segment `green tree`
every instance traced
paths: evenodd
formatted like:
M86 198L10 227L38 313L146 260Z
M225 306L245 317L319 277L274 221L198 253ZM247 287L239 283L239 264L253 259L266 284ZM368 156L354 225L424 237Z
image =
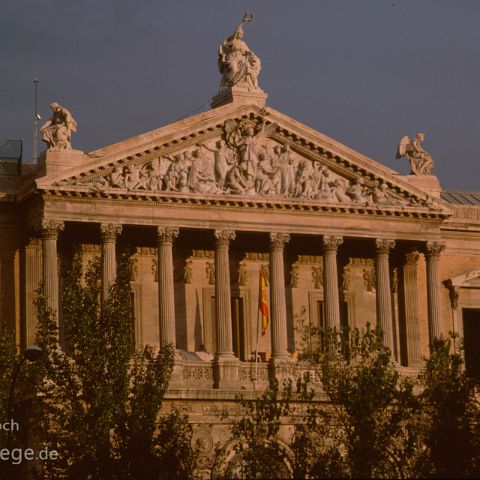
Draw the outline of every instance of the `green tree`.
M414 382L406 378L402 378L392 360L389 349L383 346L383 336L380 330L368 327L362 330L325 331L321 342L315 342L320 346L319 351L309 353L309 357L316 369L328 401L311 405L303 422L297 427L292 444L295 455L295 472L298 477L322 478L330 477L369 478L376 477L405 478L415 476L419 456L422 449L417 433L419 402L413 392Z
M422 388L421 398L425 417L424 428L424 439L427 450L427 461L421 476L435 478L480 478L480 410L475 390L475 384L467 376L464 370L462 356L458 353L451 353L452 343L455 338L437 341L420 377Z
M102 302L100 296L100 264L98 259L91 262L83 278L80 259L75 256L65 276L62 300L62 308L66 346L63 350L57 344L58 332L55 317L47 306L46 298L40 293L36 304L39 322L37 343L46 351L38 373L43 380L40 390L37 414L41 420L38 435L40 441L47 447L58 452L60 458L44 462L41 476L46 479L135 479L192 478L195 462L195 455L190 446L191 429L186 418L175 413L160 418L160 412L173 368L174 351L171 345L163 346L158 353L149 347L139 350L135 348L130 283L131 261L127 253L120 258L115 284L110 289L108 300ZM178 447L177 456L173 456L163 442L166 436L170 436L170 445Z
M292 397L292 391L290 383L286 383L281 390L277 381L272 379L268 388L258 397L254 399L246 399L239 397L237 400L242 409L241 419L237 420L224 413L223 418L231 422L230 427L231 439L227 446L230 452L220 448L217 452L217 465L216 469L218 478L235 479L274 479L291 478L285 450L277 443L277 438L280 428L290 412L290 401ZM234 451L234 456L229 458L227 454Z

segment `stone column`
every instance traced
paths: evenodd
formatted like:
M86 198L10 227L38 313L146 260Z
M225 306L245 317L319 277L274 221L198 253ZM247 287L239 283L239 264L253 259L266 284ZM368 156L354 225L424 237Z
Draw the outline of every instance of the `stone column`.
M403 267L403 283L405 323L405 334L406 358L408 366L419 366L421 362L420 338L419 323L418 291L417 268L419 254L418 252L411 252L405 255L405 263Z
M16 336L17 341L19 339L16 310L16 293L15 270L15 262L16 250L18 246L5 232L1 232L0 237L0 328L8 327Z
M338 248L343 242L343 238L334 236L323 236L323 279L325 326L327 328L340 328L340 317L339 294L338 284L337 255Z
M39 286L42 276L42 248L40 239L36 238L31 238L25 246L24 254L25 256L25 282L24 289L25 327L25 347L35 343L35 336L38 323L34 304L35 293Z
M122 226L115 224L100 224L101 238L101 248L102 268L101 272L102 290L102 299L104 300L108 297L109 289L116 279L116 239L122 230Z
M216 320L217 348L216 357L228 359L234 358L232 336L231 301L231 296L229 256L229 247L230 241L235 239L235 232L230 230L215 230L215 300Z
M441 292L441 288L439 266L439 261L440 255L445 248L445 245L438 242L427 242L426 251L427 288L428 317L430 346L432 346L434 341L435 340L440 338L442 334L442 325Z
M283 361L288 360L287 318L285 285L284 262L284 246L290 239L289 234L277 233L270 233L270 292L271 314L271 325L272 361Z
M176 344L176 327L174 290L173 261L172 248L174 239L178 236L179 232L178 228L167 226L157 226L158 252L158 260L157 264L158 286L159 316L160 334L160 344L171 343L175 348Z
M393 356L393 333L392 304L389 265L389 253L395 244L394 240L378 239L376 241L376 294L377 324L384 334L384 345L390 349Z
M57 325L58 323L59 299L59 285L57 259L57 241L59 233L64 229L64 223L56 220L47 220L43 219L41 223L41 232L43 252L42 263L43 278L46 298L48 307L54 312L57 317Z

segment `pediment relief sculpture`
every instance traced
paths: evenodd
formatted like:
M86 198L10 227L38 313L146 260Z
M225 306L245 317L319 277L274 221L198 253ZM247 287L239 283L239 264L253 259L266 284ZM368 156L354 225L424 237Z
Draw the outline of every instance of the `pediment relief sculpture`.
M405 156L409 160L412 174L415 175L431 175L434 165L431 155L423 148L421 144L424 140L425 136L423 133L418 133L414 139L410 140L408 136L404 136L401 140L397 150L396 158L399 159Z
M237 195L284 199L294 199L316 201L324 203L390 206L403 207L410 205L419 205L418 201L407 199L389 189L383 180L373 180L360 176L349 179L335 172L320 161L302 156L285 143L269 138L279 127L274 123L267 124L263 118L259 120L248 118L239 121L226 120L221 138L214 138L187 148L163 155L143 163L136 163L134 159L112 167L102 176L95 175L85 178L72 178L60 181L59 184L84 185L99 191L112 188L133 191L164 192L209 195Z

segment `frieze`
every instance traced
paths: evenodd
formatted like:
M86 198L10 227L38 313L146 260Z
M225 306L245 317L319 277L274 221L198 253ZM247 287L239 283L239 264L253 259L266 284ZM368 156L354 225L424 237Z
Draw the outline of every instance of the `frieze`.
M198 258L205 259L203 258L213 259L215 256L215 254L213 250L192 250L192 255L190 255L194 258Z
M244 260L251 261L269 262L269 255L268 253L252 252L246 252L245 255Z
M323 261L323 257L318 255L298 255L297 258L297 262L295 263L304 264L321 264Z
M455 218L459 218L471 220L480 220L480 208L470 207L466 208L455 208L454 211L453 217Z
M80 244L78 247L79 252L82 253L89 253L100 254L101 250L101 246L97 244Z
M139 256L156 256L157 254L157 249L152 247L136 247L135 250L135 254Z
M349 257L349 261L348 265L350 266L357 267L373 267L374 265L374 259L370 258Z

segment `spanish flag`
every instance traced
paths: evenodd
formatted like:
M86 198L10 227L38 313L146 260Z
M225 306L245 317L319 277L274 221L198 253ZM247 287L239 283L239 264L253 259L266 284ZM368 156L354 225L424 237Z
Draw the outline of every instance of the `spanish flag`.
M265 273L263 269L260 270L259 293L259 303L258 307L261 315L261 332L262 336L264 336L269 323L269 313L267 295L266 290L266 286Z

